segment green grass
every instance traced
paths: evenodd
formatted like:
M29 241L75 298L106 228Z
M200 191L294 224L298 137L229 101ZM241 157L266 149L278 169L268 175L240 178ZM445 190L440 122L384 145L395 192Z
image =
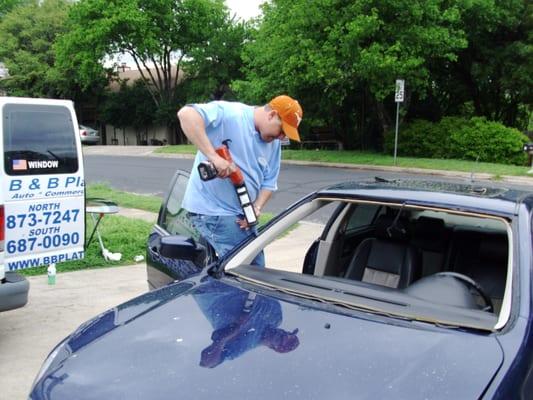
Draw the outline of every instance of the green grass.
M397 167L429 169L494 174L496 178L508 175L513 176L531 176L526 173L531 168L528 166L516 166L510 165L458 160L403 157L397 157ZM393 156L376 153L353 151L311 150L298 150L284 149L282 152L282 160L289 160L366 165L381 166L394 166L394 160ZM190 154L194 154L196 150L193 145L177 145L175 146L166 146L158 149L155 151L159 153Z
M86 250L84 259L57 264L57 271L60 272L124 265L135 264L134 257L138 255L145 255L146 249L146 241L153 224L138 219L134 219L118 216L110 215L103 218L99 226L99 230L102 236L105 248L114 253L122 253L122 257L120 261L106 261L102 255L96 234L89 246ZM39 267L17 271L26 276L46 274L46 267ZM86 234L87 241L94 225L91 218L87 215Z
M397 167L404 167L453 171L471 172L478 173L486 173L503 176L504 175L520 175L527 176L527 172L530 168L526 166L517 166L502 164L468 161L463 160L399 157L397 157ZM301 150L284 150L281 157L286 160L317 161L332 163L340 163L383 166L394 166L394 160L393 156L374 153L369 153L353 151Z
M265 225L268 222L272 219L274 215L270 213L262 213L259 217L259 221L258 225L261 226Z
M96 197L101 198L115 202L121 207L128 208L134 208L157 213L161 205L162 199L157 196L143 195L120 191L113 189L106 184L100 183L96 184L87 185L86 192L86 197Z
M157 148L154 152L156 153L171 154L195 154L196 152L196 146L192 145L167 145L169 146L165 146Z

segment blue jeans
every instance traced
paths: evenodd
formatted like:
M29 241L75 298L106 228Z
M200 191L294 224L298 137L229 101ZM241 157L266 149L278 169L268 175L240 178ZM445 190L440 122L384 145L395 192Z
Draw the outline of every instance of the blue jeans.
M255 226L247 230L241 229L236 221L239 217L235 216L211 216L198 214L188 213L188 217L194 227L211 245L217 253L219 258L224 256L225 254L251 235L257 235L257 230ZM262 250L251 263L263 268L265 265L264 254Z

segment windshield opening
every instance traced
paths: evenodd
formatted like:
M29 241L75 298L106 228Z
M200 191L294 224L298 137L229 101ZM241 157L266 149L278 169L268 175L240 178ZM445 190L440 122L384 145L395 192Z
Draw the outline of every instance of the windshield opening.
M348 304L413 319L478 329L495 330L504 326L510 314L512 264L511 253L512 234L509 222L500 217L409 205L364 201L345 201L322 198L303 204L264 231L226 264L226 272L249 277L293 292L322 298L338 304ZM267 267L263 270L252 266L246 267L260 251L264 252Z

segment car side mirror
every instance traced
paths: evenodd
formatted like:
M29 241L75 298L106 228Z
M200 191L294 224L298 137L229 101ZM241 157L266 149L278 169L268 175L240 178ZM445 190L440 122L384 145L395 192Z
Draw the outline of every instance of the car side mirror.
M194 260L201 253L205 250L204 246L197 244L193 238L188 238L178 235L172 236L165 236L161 238L161 240L159 252L161 256L169 258L177 259Z

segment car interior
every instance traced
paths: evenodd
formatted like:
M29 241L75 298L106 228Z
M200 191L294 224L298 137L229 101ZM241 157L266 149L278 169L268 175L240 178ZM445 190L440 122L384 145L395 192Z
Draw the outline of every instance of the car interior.
M509 290L512 264L509 253L511 234L509 222L498 217L433 208L425 208L407 205L358 201L337 201L321 232L309 246L300 264L299 274L345 285L374 290L395 301L408 301L412 299L437 306L483 313L495 317L493 328L502 328L510 313L510 305L504 299ZM304 219L331 201L315 200L302 210L296 210L293 220ZM266 229L263 241L272 240L276 229ZM243 258L235 262L246 263L246 250ZM290 216L282 220L291 220Z

